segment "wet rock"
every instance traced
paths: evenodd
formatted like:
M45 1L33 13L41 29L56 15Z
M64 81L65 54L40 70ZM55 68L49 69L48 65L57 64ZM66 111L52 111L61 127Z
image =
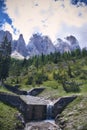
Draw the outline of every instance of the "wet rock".
M25 129L23 130L62 130L58 127L60 126L58 126L54 123L48 122L42 121L44 122L33 122L27 123Z
M78 126L77 130L84 130L83 126Z

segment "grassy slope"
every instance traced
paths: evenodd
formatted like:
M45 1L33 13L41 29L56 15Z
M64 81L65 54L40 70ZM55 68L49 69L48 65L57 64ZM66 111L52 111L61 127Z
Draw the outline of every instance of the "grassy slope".
M68 61L72 69L72 73L75 74L75 73L78 75L73 78L68 80L74 80L78 83L81 83L80 87L81 91L82 92L76 93L66 93L63 88L62 85L53 79L52 75L54 71L58 71L58 68L61 68L62 71L64 68L66 72L67 70L67 63L63 62L56 64L45 65L44 67L44 71L48 74L49 80L44 82L40 85L43 86L45 86L46 90L42 92L39 96L45 96L43 97L54 99L63 96L76 94L80 95L74 102L70 103L70 104L64 111L61 115L60 122L65 122L64 126L65 124L64 130L87 130L87 111L86 113L87 105L87 80L86 76L87 70L87 65L85 57L84 59L77 59L75 63L71 61ZM0 103L0 130L15 130L14 125L17 120L16 120L14 116L16 112L19 112L13 108L10 107L4 104ZM20 89L28 90L32 88L32 85L26 85L25 83L27 79L27 75L21 77L21 81L20 85L21 85ZM7 91L6 89L0 88L0 91ZM9 110L10 112L12 114L9 114ZM35 86L36 87L39 85ZM8 120L9 122L6 121ZM9 123L9 128L8 126ZM5 113L7 114L4 114ZM58 119L57 120L58 122Z
M7 105L2 103L1 101L0 104L0 130L18 130L16 129L21 128L21 130L22 130L22 126L21 122L17 119L17 114L19 113L16 109L11 107Z
M41 95L46 95L46 93L51 97L57 98L57 97L76 94L77 95L78 95L77 99L69 104L66 108L62 113L60 116L61 117L56 119L58 125L59 124L63 130L87 130L87 77L86 79L87 71L87 65L85 57L84 59L77 60L75 64L73 62L69 62L71 66L72 70L72 72L78 72L77 76L73 78L77 83L81 83L80 87L81 91L78 93L66 93L63 89L61 85L62 84L59 84L55 81L48 81L43 84L48 87L46 88L45 93L44 92L40 95L43 96ZM52 86L58 86L56 90L55 87ZM50 91L50 96L49 94ZM64 64L63 62L62 64ZM50 87L51 85L51 89Z
M62 129L63 127L63 130L87 130L87 96L79 95L78 98L67 106L60 116L59 120L57 117L57 124L59 124Z

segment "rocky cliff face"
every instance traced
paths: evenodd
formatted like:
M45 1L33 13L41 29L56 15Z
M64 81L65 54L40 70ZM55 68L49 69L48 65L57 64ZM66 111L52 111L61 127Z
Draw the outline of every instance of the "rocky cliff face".
M37 55L41 55L43 53L45 55L52 53L50 52L54 53L55 51L63 53L66 52L70 52L76 49L80 49L79 43L77 39L73 36L72 35L68 36L63 40L59 38L56 40L55 45L52 43L51 39L47 36L43 36L39 34L33 34L27 46L26 45L25 41L24 40L23 36L21 33L20 35L18 39L19 40L13 40L12 42L12 36L10 32L8 31L0 31L0 43L2 43L4 39L5 36L7 36L9 42L10 41L12 44L12 52L11 56L16 58L19 57L20 59L20 56L22 60L24 56L25 57L31 57Z
M78 49L80 49L79 43L77 39L73 36L71 35L72 36L67 36L66 38L67 42L70 46L70 50L72 51Z
M26 57L28 53L27 54L27 50L25 42L22 34L21 33L18 40L14 40L12 43L12 52L16 51L17 52L21 54L22 56Z
M36 55L41 55L42 53L46 55L46 54L50 54L52 51L52 53L55 52L55 48L53 44L52 43L52 42L49 38L48 36L41 36L37 34L34 34L33 37L31 37L30 41L27 46L28 50L28 52L31 56Z
M58 51L62 53L66 52L70 52L77 49L80 49L79 42L78 41L74 36L70 35L71 36L67 36L64 40L58 38L55 45L56 51Z
M62 53L66 52L70 52L71 51L70 46L69 44L61 39L58 38L55 45L56 51Z
M0 33L0 43L2 43L5 37L6 35L8 40L8 41L12 43L12 35L9 31L5 31L1 30Z

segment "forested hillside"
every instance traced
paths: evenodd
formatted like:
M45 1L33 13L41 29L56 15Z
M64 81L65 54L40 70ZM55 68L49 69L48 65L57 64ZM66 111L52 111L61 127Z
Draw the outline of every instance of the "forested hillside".
M78 49L77 50L70 52L60 53L58 52L52 53L48 55L35 56L29 59L20 60L14 59L9 57L10 51L8 55L0 55L0 66L1 64L0 71L3 73L0 73L0 80L1 80L3 84L7 84L9 85L18 87L18 89L27 90L31 89L31 88L43 86L45 89L42 93L37 96L39 96L47 98L52 100L62 96L73 95L78 95L78 96L77 100L69 105L60 116L56 118L56 122L61 128L65 130L72 129L77 130L75 129L82 128L78 130L85 130L86 127L87 129L86 120L87 115L86 113L86 109L87 103L86 105L87 91L87 50L85 49L82 50ZM2 115L0 118L1 130L23 129L24 126L23 126L18 118L18 111L2 103L0 103L0 115ZM9 94L9 91L1 85L0 87L0 91L3 92L8 92ZM12 113L11 115L7 112L9 111ZM70 124L69 120L73 123ZM8 118L9 120L8 124L7 122ZM77 122L78 119L81 122ZM7 59L9 60L7 63ZM6 113L5 115L4 117L4 113ZM82 120L80 120L81 118L82 116ZM71 121L72 117L73 121Z
M45 86L46 88L50 87L49 88L56 90L54 89L60 90L61 88L62 92L60 94L63 92L67 94L67 93L72 92L77 92L84 91L86 83L87 65L87 53L86 49L84 49L81 51L80 49L76 49L78 50L72 51L71 53L67 52L69 53L66 52L62 54L58 52L52 53L48 55L34 56L33 58L21 60L11 59L11 62L9 72L9 76L5 82L12 85L18 84L19 85L21 89L29 89L32 87L41 86Z

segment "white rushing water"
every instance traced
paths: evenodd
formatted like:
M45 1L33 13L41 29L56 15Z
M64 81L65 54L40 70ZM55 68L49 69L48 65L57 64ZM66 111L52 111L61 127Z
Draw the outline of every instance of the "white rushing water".
M57 124L56 124L54 119L53 118L53 111L54 103L52 101L48 101L50 102L47 104L46 119L47 120L40 121L36 121L27 123L24 130L32 130L30 129L34 130L32 129L37 128L38 130L38 128L46 130L46 129L55 130L53 129L57 130L61 130Z
M46 112L47 116L47 120L51 120L53 117L53 105L54 107L53 102L50 101L48 105L47 103L47 114Z

